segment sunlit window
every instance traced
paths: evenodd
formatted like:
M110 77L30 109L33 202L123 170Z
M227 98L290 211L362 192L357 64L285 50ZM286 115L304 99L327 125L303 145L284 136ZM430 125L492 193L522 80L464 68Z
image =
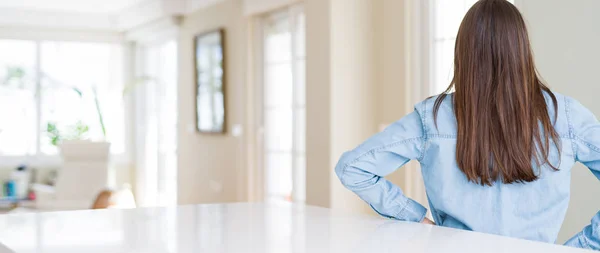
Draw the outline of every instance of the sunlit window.
M0 105L0 155L19 156L41 154L53 155L57 153L57 145L61 140L76 139L84 139L96 141L105 140L111 142L111 153L124 153L124 120L122 64L122 54L120 45L101 43L94 43L4 40L0 40Z

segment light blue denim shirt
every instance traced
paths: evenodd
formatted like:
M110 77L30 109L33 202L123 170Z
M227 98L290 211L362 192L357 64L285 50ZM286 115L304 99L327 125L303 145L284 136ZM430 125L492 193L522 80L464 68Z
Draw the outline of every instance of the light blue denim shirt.
M583 162L600 180L600 124L591 112L574 99L555 93L558 100L558 116L554 126L562 141L559 171L554 171L543 165L538 180L528 183L503 184L500 180L491 186L483 186L470 182L458 167L455 159L457 128L452 105L452 95L446 97L439 110L436 129L433 118L433 105L436 98L430 98L416 105L414 112L397 121L356 148L343 154L335 170L343 185L354 192L382 216L405 221L421 222L427 211L425 207L404 195L402 189L383 178L411 160L417 160L420 164L431 211L437 225L538 241L554 243L566 213L570 196L571 169L575 162ZM565 244L570 246L600 250L600 212L592 218L591 223ZM559 164L558 151L553 149L549 161L555 165ZM551 101L546 94L550 116L554 119L555 111Z

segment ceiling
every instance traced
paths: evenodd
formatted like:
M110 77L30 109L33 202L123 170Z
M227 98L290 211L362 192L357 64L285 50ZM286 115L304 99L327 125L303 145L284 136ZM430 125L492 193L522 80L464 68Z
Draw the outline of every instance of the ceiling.
M38 11L65 12L91 13L104 14L114 14L140 3L146 0L0 0L0 9L14 9Z

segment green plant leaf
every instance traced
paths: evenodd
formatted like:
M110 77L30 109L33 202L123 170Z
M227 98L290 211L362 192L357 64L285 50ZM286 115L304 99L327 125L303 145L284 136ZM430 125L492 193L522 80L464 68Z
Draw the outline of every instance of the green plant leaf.
M70 88L77 93L80 98L81 98L83 97L83 93L82 92L79 88L75 87Z
M7 66L6 69L6 75L3 79L1 84L4 85L8 86L16 83L19 89L23 89L25 86L26 72L24 68L19 66Z
M47 134L50 139L50 144L54 146L56 146L61 142L62 138L61 134L56 125L54 122L48 122L46 128L46 132Z
M103 118L103 116L100 105L96 88L94 86L93 90L94 100L97 112L100 125L103 133L103 137L106 139L107 137L105 125Z
M149 82L156 81L156 79L150 76L142 76L135 78L125 85L122 92L122 96L126 96L127 95L134 90L139 86L143 85Z

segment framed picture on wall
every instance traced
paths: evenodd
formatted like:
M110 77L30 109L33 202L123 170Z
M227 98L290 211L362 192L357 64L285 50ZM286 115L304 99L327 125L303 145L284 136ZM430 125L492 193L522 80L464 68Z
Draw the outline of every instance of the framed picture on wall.
M209 133L220 134L225 133L226 125L225 87L226 83L225 76L226 76L225 65L224 36L225 34L223 29L218 29L213 31L201 34L194 38L195 86L196 84L196 129L201 133Z

